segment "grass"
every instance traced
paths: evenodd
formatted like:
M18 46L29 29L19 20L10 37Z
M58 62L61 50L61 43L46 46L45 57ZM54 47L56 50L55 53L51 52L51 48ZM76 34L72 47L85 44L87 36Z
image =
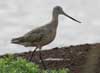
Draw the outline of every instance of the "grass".
M0 73L42 73L40 72L44 73L48 73L48 71L46 70L42 70L42 72L38 65L35 64L26 60L26 59L19 58L15 58L15 57L11 55L7 57L5 57L0 59ZM58 70L50 70L50 73L69 73L69 69L60 69Z

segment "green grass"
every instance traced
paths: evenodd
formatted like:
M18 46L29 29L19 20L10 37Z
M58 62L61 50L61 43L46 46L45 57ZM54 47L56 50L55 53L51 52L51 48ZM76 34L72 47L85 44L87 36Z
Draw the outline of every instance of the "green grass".
M44 70L41 71L41 69L39 69L39 66L24 59L20 58L16 58L10 55L11 56L5 57L0 59L0 73L40 73L40 72L44 73L48 73L48 71ZM50 73L69 73L69 69L60 69L58 70L50 70Z

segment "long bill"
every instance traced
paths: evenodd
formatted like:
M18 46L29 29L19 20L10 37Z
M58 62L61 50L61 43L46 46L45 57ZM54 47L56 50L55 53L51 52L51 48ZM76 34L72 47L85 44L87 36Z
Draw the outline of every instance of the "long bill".
M68 15L65 13L63 13L64 15L73 20L79 23L81 23L81 22Z

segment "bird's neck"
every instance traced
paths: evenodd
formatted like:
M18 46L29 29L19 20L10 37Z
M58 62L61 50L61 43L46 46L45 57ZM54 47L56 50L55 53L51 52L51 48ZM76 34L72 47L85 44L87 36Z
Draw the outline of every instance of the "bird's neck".
M54 12L53 12L52 16L52 20L51 23L52 21L52 26L55 28L57 28L58 24L58 14Z

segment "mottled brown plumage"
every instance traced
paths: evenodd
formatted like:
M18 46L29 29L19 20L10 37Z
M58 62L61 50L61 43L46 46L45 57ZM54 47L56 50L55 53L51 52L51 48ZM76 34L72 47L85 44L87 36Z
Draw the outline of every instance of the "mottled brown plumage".
M52 42L55 38L58 24L58 16L60 15L64 15L77 22L81 23L81 22L71 17L65 13L64 13L63 9L59 6L55 6L57 7L54 7L52 16L52 20L47 24L43 26L36 29L34 29L31 31L27 33L21 37L16 38L12 39L12 43L23 45L26 47L30 47L31 46L36 47L35 51L33 52L35 52L37 48L41 49L42 47L43 46L48 44ZM32 60L32 55L31 58Z

